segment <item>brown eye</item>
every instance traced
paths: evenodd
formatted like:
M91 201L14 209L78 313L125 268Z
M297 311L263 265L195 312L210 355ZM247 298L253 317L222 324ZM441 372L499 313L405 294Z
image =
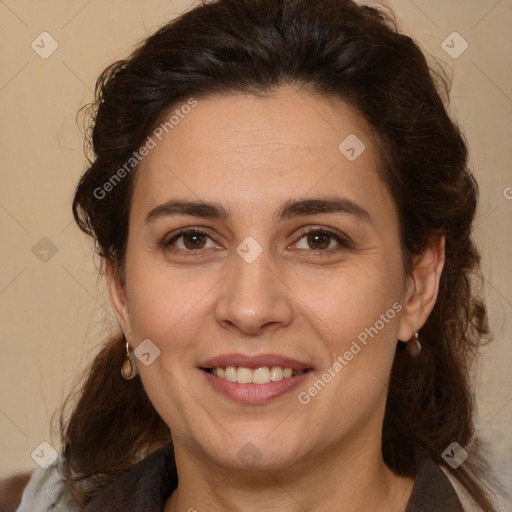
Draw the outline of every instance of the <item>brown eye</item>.
M338 252L346 248L352 247L349 239L340 233L331 231L326 229L312 228L301 236L294 247L301 250L317 252L318 254L327 255Z
M196 254L195 251L199 251L205 249L218 248L208 233L195 229L190 229L181 231L167 241L163 241L163 247L167 250L173 252L189 253Z
M192 250L197 249L201 249L205 246L206 242L206 238L205 234L192 232L182 235L183 241L183 245L188 249Z
M332 238L329 234L321 232L312 232L307 235L307 241L310 248L316 250L323 249L327 249L329 246Z

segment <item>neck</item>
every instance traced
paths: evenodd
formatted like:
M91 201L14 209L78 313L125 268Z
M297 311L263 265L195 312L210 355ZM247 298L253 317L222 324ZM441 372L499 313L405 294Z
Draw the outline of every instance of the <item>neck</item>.
M403 512L406 508L413 486L413 479L396 476L385 464L382 458L380 444L376 446L365 446L362 454L361 446L335 450L301 462L288 469L278 471L256 470L231 471L217 467L213 470L202 462L201 466L189 455L181 457L178 450L176 456L179 481L179 487L167 501L164 512L195 511L224 512L234 510L243 510L247 512L265 511L300 512L307 510L311 512L323 512L329 510L342 510L346 512L354 512L362 510Z

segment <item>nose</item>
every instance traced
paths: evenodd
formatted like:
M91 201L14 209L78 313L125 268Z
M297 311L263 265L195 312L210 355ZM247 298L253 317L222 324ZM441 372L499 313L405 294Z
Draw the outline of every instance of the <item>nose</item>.
M266 250L254 261L249 263L235 253L234 258L234 267L219 284L219 295L216 305L215 313L217 322L223 327L247 335L257 335L270 330L276 330L291 323L293 316L292 298L293 294L280 277L278 271L271 268L271 261Z

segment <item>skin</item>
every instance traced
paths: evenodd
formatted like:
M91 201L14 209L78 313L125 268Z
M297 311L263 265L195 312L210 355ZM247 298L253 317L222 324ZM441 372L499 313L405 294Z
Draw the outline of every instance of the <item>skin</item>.
M126 261L122 271L109 261L107 271L110 296L117 319L132 349L148 338L162 351L150 366L137 365L148 396L172 432L180 485L167 502L164 511L328 511L405 510L414 480L396 476L384 464L381 453L381 433L389 375L397 340L407 341L424 324L435 303L444 260L444 240L434 238L423 256L415 258L413 273L404 275L396 206L379 174L377 146L362 117L344 102L285 87L263 98L245 94L200 98L196 107L145 157L138 170L132 200ZM314 368L301 387L270 402L254 405L237 403L211 389L198 365L210 357L233 352L248 354L275 353L305 361ZM296 396L320 378L363 330L373 325L396 302L403 308L307 405L300 404ZM369 214L369 221L347 212L305 214L277 221L274 216L287 201L298 199L323 199L335 195L354 201ZM225 220L189 215L167 215L145 222L148 212L170 200L219 202L230 214ZM355 134L367 147L355 161L349 161L337 148L349 134ZM253 263L246 263L235 250L248 235L254 238L264 251ZM304 233L309 229L336 231L351 241L346 247L332 238L311 239ZM208 236L191 239L202 247L193 253L190 237L173 238L180 228L206 229ZM251 467L236 454L250 441L262 457Z

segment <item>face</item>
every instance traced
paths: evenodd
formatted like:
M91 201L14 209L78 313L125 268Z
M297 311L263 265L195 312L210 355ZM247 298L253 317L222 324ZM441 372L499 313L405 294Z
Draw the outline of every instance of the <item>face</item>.
M439 262L437 258L422 277L404 276L396 206L381 177L375 142L361 117L347 104L284 87L271 96L234 95L205 97L146 155L137 172L130 214L129 233L123 283L115 278L115 269L110 267L109 287L116 315L132 349L144 342L147 364L137 363L147 395L172 431L175 449L228 468L239 468L252 460L267 469L283 469L357 446L380 446L380 434L390 369L398 339L407 340L422 325L435 299L437 281L425 278Z

